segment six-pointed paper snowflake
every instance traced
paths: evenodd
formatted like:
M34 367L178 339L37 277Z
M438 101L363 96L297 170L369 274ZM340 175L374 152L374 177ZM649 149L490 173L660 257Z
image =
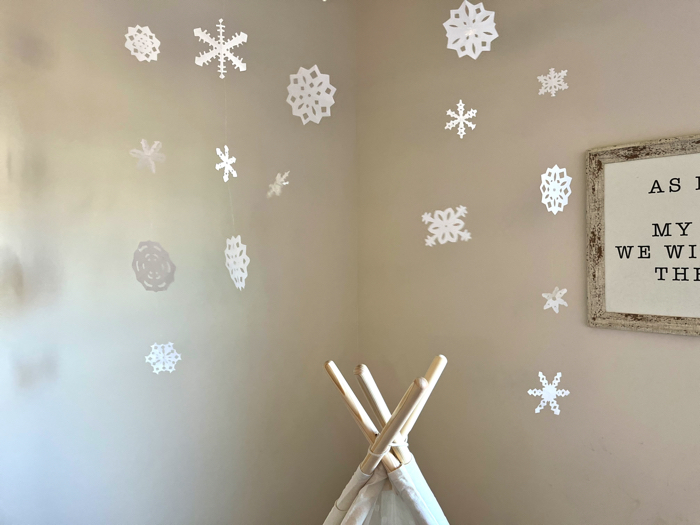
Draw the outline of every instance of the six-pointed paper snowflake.
M557 397L564 397L570 394L569 390L556 389L561 378L561 373L557 373L551 384L549 384L545 376L539 371L539 379L544 389L532 389L528 390L528 394L533 396L542 397L542 400L534 412L538 413L549 404L551 409L556 416L560 414L559 406L556 400Z
M462 139L465 134L465 123L470 129L474 130L476 125L467 119L475 117L477 113L477 110L471 108L465 115L464 110L465 106L461 99L457 105L459 114L458 114L451 110L447 110L447 115L453 118L453 120L447 123L445 127L446 130L450 130L457 126L458 126L458 134Z
M447 48L456 50L459 57L467 55L476 60L482 51L489 51L492 41L498 36L494 21L495 13L484 9L482 3L474 5L465 0L459 8L451 11L450 19L443 24L445 28L448 41Z
M320 73L318 66L314 65L310 70L300 67L297 74L290 75L290 83L288 87L288 93L287 102L293 107L293 115L300 117L304 125L309 121L319 123L323 117L332 115L330 108L334 103L333 96L337 89L329 83L329 75Z
M282 175L278 173L274 182L269 185L269 189L267 195L268 198L270 198L274 195L281 196L282 187L290 183L286 180L289 174L289 170Z
M135 273L137 279L147 291L152 291L156 292L166 290L174 280L174 275L176 268L170 259L169 255L158 242L148 241L140 242L134 254L132 262L132 267Z
M427 230L432 234L425 238L426 246L434 246L436 239L441 245L450 242L456 242L459 240L467 241L471 239L471 233L465 229L463 231L464 223L460 218L467 214L467 209L463 206L458 206L456 212L451 208L444 210L436 210L432 216L430 213L424 213L422 217L423 222L430 225Z
M246 245L241 243L241 235L233 236L227 240L227 246L225 250L226 266L236 287L241 291L245 286L245 281L248 275L247 268L250 260L246 253Z
M247 34L242 32L235 34L232 38L227 41L224 36L224 28L223 19L220 19L217 25L218 31L218 36L217 40L213 39L207 31L200 28L194 29L194 36L198 37L200 41L208 44L211 48L209 51L201 52L199 56L195 58L195 62L199 67L209 63L213 57L217 57L219 62L218 70L220 75L221 80L225 78L227 58L239 71L246 71L246 64L237 56L232 53L232 49L239 46L247 41Z
M229 158L229 149L227 145L224 146L224 151L222 152L220 148L216 147L216 152L222 161L222 162L216 164L217 171L223 168L224 170L223 180L226 182L229 180L229 175L232 175L233 177L237 177L237 172L233 168L232 164L236 162L236 158L232 156Z
M567 175L565 168L560 168L556 165L552 168L548 168L545 174L541 174L541 184L540 188L542 195L542 203L546 205L547 210L551 212L555 215L562 210L568 202L568 198L571 193L570 185L572 178Z
M563 296L567 291L567 289L560 289L556 286L552 293L543 293L541 296L547 300L544 306L544 310L552 308L555 313L559 314L559 305L568 306L568 304L563 300Z
M128 31L126 35L125 47L130 50L132 55L137 57L138 61L157 61L157 56L159 53L160 42L150 30L148 26L142 27L138 25L134 27L128 27Z
M156 343L151 346L152 349L150 354L146 358L146 362L152 365L154 373L158 374L162 371L167 371L171 373L175 370L175 365L177 361L181 360L181 356L175 350L172 342L165 344L158 344Z
M550 92L553 98L555 95L556 91L568 89L568 85L563 80L567 73L567 70L563 70L558 73L556 73L554 68L550 68L548 75L541 75L537 77L538 80L542 85L539 91L539 96Z
M159 141L154 141L153 145L149 146L147 140L141 139L142 150L134 149L130 150L130 155L138 159L137 168L148 167L154 174L156 171L156 167L155 162L164 162L166 156L160 152L162 145Z

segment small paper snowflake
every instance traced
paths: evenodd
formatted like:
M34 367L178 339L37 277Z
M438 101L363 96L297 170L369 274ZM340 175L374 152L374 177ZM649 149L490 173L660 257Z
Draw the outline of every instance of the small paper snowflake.
M282 175L278 173L274 182L269 185L269 189L267 193L267 197L270 198L274 195L281 196L282 187L290 183L286 180L289 174L289 170Z
M128 27L128 31L126 35L125 47L130 50L132 55L137 57L138 61L157 61L157 56L159 53L160 42L150 30L148 26L142 27L138 25L134 27Z
M224 170L223 180L226 182L229 180L229 175L232 175L233 177L237 177L237 172L233 168L232 164L236 162L236 158L232 156L229 158L229 149L226 144L224 147L224 152L222 152L220 148L216 147L216 152L222 161L215 166L217 171L223 168Z
M247 42L247 34L242 32L236 34L227 41L224 36L224 28L223 19L219 19L217 26L218 30L218 37L215 41L207 31L200 28L194 29L194 36L198 37L200 41L209 44L211 49L205 52L201 52L199 56L195 58L196 65L201 66L210 62L212 58L217 57L219 62L218 70L220 74L220 79L225 79L226 67L226 60L230 61L237 70L241 71L245 71L247 66L240 58L232 53L231 50Z
M147 140L141 139L142 150L134 149L130 150L130 155L133 157L138 159L137 168L141 168L148 167L154 174L156 171L156 167L155 162L165 162L165 155L160 152L162 145L159 141L154 141L153 145L149 146Z
M556 91L568 89L568 85L563 80L567 73L567 70L563 70L558 73L556 73L554 68L550 68L548 75L541 75L537 77L538 81L543 84L539 91L539 96L550 92L553 98L555 95Z
M570 185L572 178L567 175L565 168L560 168L556 165L552 168L548 168L545 174L541 174L541 184L540 188L542 195L542 203L546 205L547 210L551 212L555 215L559 212L563 210L564 206L568 204L568 198L571 193Z
M132 265L136 278L143 286L148 291L152 291L157 292L166 290L174 280L174 275L176 268L170 259L169 255L158 242L144 241L139 244L133 258Z
M551 308L553 309L555 313L559 314L559 305L562 305L568 307L568 304L564 301L562 297L567 291L567 289L560 289L557 286L552 293L543 293L542 296L543 298L548 299L543 309L545 310Z
M492 41L498 36L494 21L495 13L484 9L482 3L474 5L465 0L459 8L451 11L450 19L443 24L445 28L448 41L447 48L456 50L459 57L467 55L476 60L482 51L489 51Z
M474 130L476 125L467 119L475 117L477 113L477 110L471 108L465 115L464 110L465 106L461 99L457 105L459 114L458 114L451 110L447 110L447 115L454 118L453 120L447 123L445 127L446 130L450 130L458 125L458 132L457 132L461 139L465 136L465 123L470 129Z
M539 371L539 379L544 389L532 389L528 390L528 394L533 396L542 397L542 399L539 405L534 411L538 413L549 404L551 409L556 416L560 414L559 406L556 400L557 397L565 397L571 393L567 390L557 390L556 387L558 386L562 373L557 373L552 383L550 385L545 376Z
M225 250L226 266L237 289L242 290L245 286L245 281L248 275L247 268L250 260L246 253L246 245L241 243L241 235L233 236L227 240L227 246Z
M287 102L293 107L293 115L300 117L304 125L310 121L318 124L323 117L331 115L331 107L334 103L333 96L337 89L329 83L329 75L320 73L318 66L314 65L310 70L300 67L297 74L290 75L290 83L288 87L288 93Z
M464 223L460 218L467 214L467 209L463 206L458 206L456 213L451 207L443 211L437 209L432 217L430 213L424 213L422 217L423 222L430 225L427 230L432 234L425 238L426 246L434 246L436 239L441 245L450 242L456 242L459 240L467 241L471 239L471 234L466 229L462 230Z
M170 342L166 344L158 344L156 343L151 346L152 349L150 354L146 358L146 362L152 365L154 374L158 374L162 371L167 371L171 373L175 370L175 365L181 358L180 354L177 353L174 348L173 343Z

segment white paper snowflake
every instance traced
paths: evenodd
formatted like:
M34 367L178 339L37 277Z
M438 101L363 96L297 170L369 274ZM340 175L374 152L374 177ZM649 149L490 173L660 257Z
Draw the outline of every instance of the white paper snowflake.
M241 243L241 235L233 236L227 240L227 246L225 250L226 266L236 287L241 291L245 286L245 281L248 275L247 268L250 260L246 253L246 245Z
M567 175L565 168L560 168L556 165L552 168L548 168L545 174L541 174L541 184L540 188L542 195L542 203L546 205L547 210L551 212L555 215L559 212L563 210L564 206L568 204L568 198L571 193L570 185L572 178Z
M557 373L552 383L550 385L545 376L539 371L539 379L544 389L532 389L528 390L528 394L533 396L542 397L542 399L539 405L534 411L538 413L549 404L551 409L556 416L560 414L559 406L555 398L568 396L571 393L567 390L557 390L556 387L558 386L562 373Z
M156 167L155 162L165 162L165 155L160 152L162 145L159 141L154 141L152 146L149 146L147 140L141 139L142 150L134 149L130 150L130 155L138 159L137 168L148 167L154 174L156 171Z
M539 91L539 96L550 92L552 97L555 97L556 91L568 89L568 85L563 80L567 73L567 70L563 70L558 73L556 73L554 68L550 68L548 75L541 75L537 77L538 81L543 84Z
M150 30L148 26L142 27L138 25L134 27L128 27L128 31L126 35L125 47L130 50L132 55L137 57L138 61L157 61L157 56L159 53L160 42Z
M172 342L165 344L158 344L156 343L151 346L152 349L150 354L146 358L146 362L152 365L154 373L158 374L162 371L167 371L171 373L175 370L175 365L177 361L181 360L181 356L175 350Z
M450 242L456 242L459 240L467 241L471 239L471 233L465 229L463 231L464 223L460 218L467 214L467 209L463 206L458 206L456 212L451 208L444 210L436 210L432 216L430 213L424 213L422 217L423 222L430 225L427 230L432 234L425 238L426 246L434 246L436 239L441 245Z
M458 125L458 134L462 139L465 134L465 123L470 129L474 130L476 125L467 119L475 117L477 113L477 110L471 108L465 115L464 110L465 106L461 99L457 105L459 114L458 114L451 110L447 110L447 115L454 118L453 120L447 123L445 127L446 130L450 130Z
M331 107L334 103L333 96L337 89L329 83L329 75L320 73L318 66L314 65L310 70L300 67L297 74L290 75L290 83L288 87L288 93L287 102L293 107L293 115L300 117L304 125L310 121L319 123L323 117L331 115Z
M247 34L242 32L236 34L227 41L224 36L224 28L223 19L219 19L217 26L218 30L218 37L215 41L207 31L200 28L194 29L194 36L198 37L200 41L208 44L211 48L209 51L201 52L199 56L195 58L196 65L201 66L210 62L212 58L217 57L219 62L218 70L220 75L221 80L225 78L227 58L239 71L245 71L247 66L240 58L232 53L232 49L241 45L247 42Z
M451 15L449 20L444 23L448 41L447 48L456 50L459 57L467 55L476 60L482 51L489 51L491 43L498 36L494 21L495 13L484 9L482 3L474 5L465 0L458 9L450 11Z
M270 198L274 195L281 196L282 187L290 183L286 180L289 174L289 170L282 175L278 173L274 182L269 185L269 189L267 193L267 197Z
M563 296L567 291L567 289L560 289L556 286L552 293L543 293L542 297L548 300L546 302L543 309L545 310L551 308L553 309L555 313L559 314L559 305L562 305L568 307L568 304L563 300Z
M224 146L224 151L222 152L220 148L216 147L216 152L222 161L215 166L217 171L221 170L223 167L224 171L223 179L225 183L229 180L229 176L237 177L237 172L233 168L232 164L236 162L236 158L232 156L229 158L229 149L227 145Z

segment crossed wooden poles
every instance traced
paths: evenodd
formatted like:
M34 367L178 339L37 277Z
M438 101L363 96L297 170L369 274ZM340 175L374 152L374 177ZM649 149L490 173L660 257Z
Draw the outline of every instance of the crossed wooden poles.
M370 477L381 463L391 479L399 471L404 472L403 465L413 474L402 474L393 479L402 484L402 476L415 477L423 488L425 501L419 497L416 501L407 501L418 523L429 525L436 524L448 524L438 504L418 468L408 447L407 438L445 367L448 359L439 354L434 359L425 375L414 380L393 412L390 412L367 366L361 364L355 368L354 372L372 410L382 428L379 432L341 373L332 361L328 361L325 365L326 370L338 389L345 403L370 445L366 456L360 465L356 475ZM362 488L364 481L356 482L354 476L325 523L332 524L347 523L342 517Z

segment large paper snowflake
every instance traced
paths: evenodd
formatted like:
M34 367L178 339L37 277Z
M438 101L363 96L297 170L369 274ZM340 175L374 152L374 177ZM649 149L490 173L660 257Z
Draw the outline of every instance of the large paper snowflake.
M555 97L556 91L568 89L568 85L563 80L567 73L567 70L563 70L558 73L556 73L554 68L550 68L548 75L541 75L537 77L538 80L542 85L539 91L539 96L550 92L552 97Z
M552 168L548 168L545 174L541 174L541 184L540 188L542 195L542 203L546 205L547 210L551 212L555 215L562 210L568 202L568 198L571 193L570 185L572 178L567 175L565 168L560 168L556 165Z
M562 305L568 307L568 304L563 300L563 296L567 291L567 289L560 289L556 286L552 293L543 293L541 296L547 300L544 306L544 310L551 308L555 313L559 314L559 306Z
M165 155L160 152L162 145L159 141L154 141L151 147L146 140L142 138L141 142L142 148L141 150L135 149L130 150L130 155L133 157L138 159L137 168L149 168L154 174L156 171L156 167L155 162L165 162Z
M196 65L201 66L210 62L212 58L217 57L219 62L218 70L220 74L220 79L225 79L226 67L226 60L230 61L239 71L246 71L246 65L240 58L232 53L232 49L241 45L247 41L247 34L242 32L236 34L227 41L224 36L224 28L223 19L219 19L217 26L218 30L218 37L215 41L207 31L200 28L194 29L194 36L198 37L200 41L208 44L211 48L209 51L201 52L199 56L195 58Z
M232 156L229 158L229 149L226 144L224 147L224 152L222 152L220 148L216 147L216 152L222 161L215 166L217 171L223 168L224 170L223 180L226 182L229 180L229 175L232 175L233 177L237 177L237 172L233 168L232 164L236 162L236 158Z
M128 31L126 35L125 47L130 50L132 55L137 57L138 61L157 61L157 56L159 53L160 42L150 30L148 26L142 27L138 25L134 27L128 27Z
M290 83L288 87L288 93L287 102L293 107L293 115L300 117L304 125L309 121L319 123L323 117L331 115L331 107L334 103L333 96L337 89L329 83L329 75L320 73L318 66L314 65L310 70L300 67L297 74L290 75Z
M441 245L450 242L456 242L459 240L467 241L471 239L471 233L465 229L463 231L464 223L460 218L467 214L467 209L463 206L458 206L456 213L451 207L443 211L437 209L432 216L430 213L424 213L422 217L423 222L430 225L427 230L432 234L425 238L426 246L434 246L436 239Z
M269 189L266 196L270 199L273 195L280 196L282 191L282 187L290 182L286 180L289 174L289 170L282 175L278 173L274 182L269 185Z
M557 373L552 383L550 385L542 372L539 372L539 379L544 389L532 389L528 390L528 394L533 396L542 397L542 400L534 412L538 413L549 404L551 409L556 416L560 414L559 406L556 400L557 397L564 397L570 394L569 390L557 389L562 373Z
M227 245L225 250L226 266L236 287L241 291L245 286L245 281L248 275L247 268L250 260L246 253L246 245L241 243L241 235L233 236L227 240Z
M156 343L151 346L152 350L148 356L146 356L146 362L152 365L154 373L158 374L162 371L167 371L171 373L175 370L175 365L177 361L181 360L181 356L174 349L173 343L170 342L166 344L158 344Z
M157 292L166 290L174 280L174 275L176 268L170 259L168 254L159 243L150 241L140 242L134 254L132 265L136 278L143 286L148 291L152 291Z
M458 126L458 134L462 139L465 134L465 125L474 130L476 125L467 119L475 117L477 113L477 110L471 108L465 115L464 110L465 106L460 98L458 105L457 103L458 114L451 110L447 110L447 115L453 118L453 120L447 123L445 127L446 130L450 130L457 126Z
M476 60L482 51L489 51L491 43L498 36L494 21L495 13L484 9L482 3L474 5L465 0L458 9L450 11L451 15L449 20L444 23L448 41L447 48L456 50L459 57L467 55Z

